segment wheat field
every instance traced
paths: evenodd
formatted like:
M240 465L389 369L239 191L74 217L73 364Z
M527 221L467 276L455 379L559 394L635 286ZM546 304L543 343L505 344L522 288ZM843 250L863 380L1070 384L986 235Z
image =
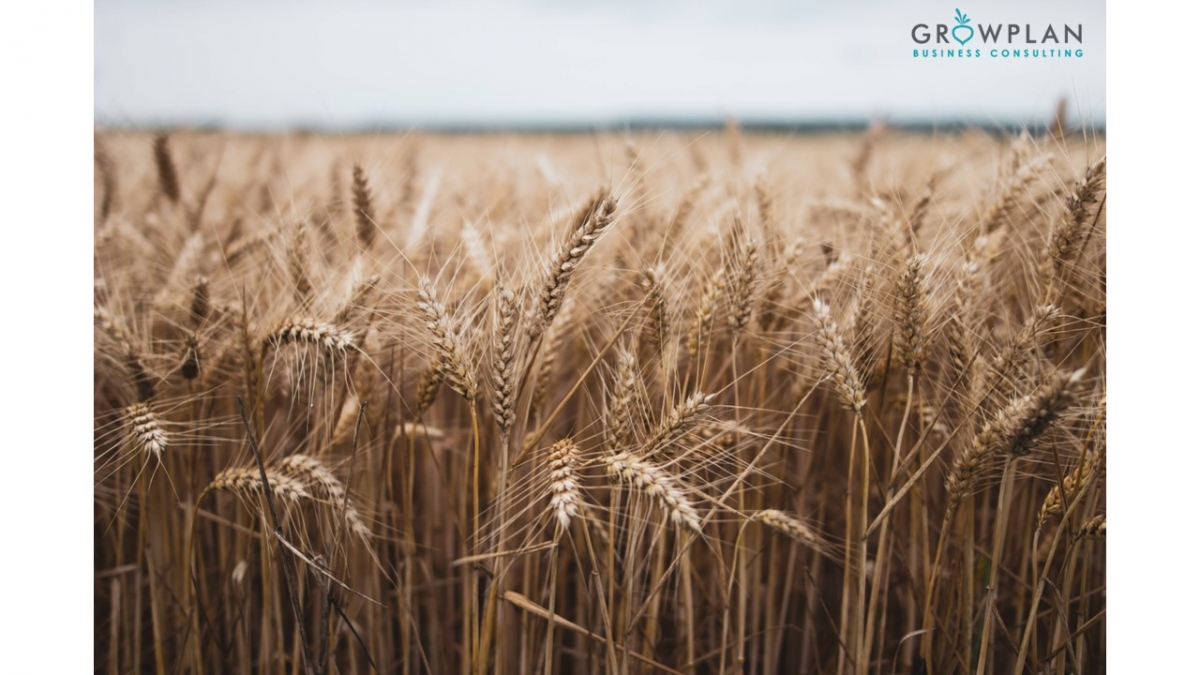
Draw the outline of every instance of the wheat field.
M714 133L563 134L256 135L98 131L95 138L94 537L95 672L112 673L883 673L1102 673L1106 656L1105 475L1105 139L1089 134L913 134L877 125L865 133L800 136L743 132L733 125Z

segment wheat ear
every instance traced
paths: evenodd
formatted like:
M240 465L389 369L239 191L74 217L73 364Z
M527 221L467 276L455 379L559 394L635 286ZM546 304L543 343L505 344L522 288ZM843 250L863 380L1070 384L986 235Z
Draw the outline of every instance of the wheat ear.
M1077 539L1106 539L1106 515L1099 515L1090 519L1082 525L1079 531L1076 535Z
M826 374L831 380L843 407L860 414L866 403L865 390L841 331L831 316L829 305L820 299L813 301L814 313L817 324L822 357Z
M782 532L799 541L819 549L824 547L825 543L818 535L800 520L779 510L767 509L756 512L753 516L753 520L760 522Z
M1066 505L1070 503L1080 491L1087 487L1104 469L1104 458L1102 454L1096 453L1087 457L1063 479L1061 486L1056 482L1045 498L1037 516L1037 524L1040 529L1052 516L1062 513Z
M341 510L343 518L349 531L366 543L370 544L371 532L360 513L349 500L344 486L326 465L316 458L306 455L298 454L289 456L279 463L278 468L283 475L296 479L306 488L315 488L316 494L327 500L332 511Z
M759 244L754 240L744 236L740 223L735 224L733 248L728 272L729 322L733 328L740 330L748 324L753 312L759 272Z
M978 432L967 449L956 458L945 483L950 502L949 513L970 493L989 458L1006 454L1017 457L1029 454L1036 443L1053 425L1074 400L1074 392L1086 371L1081 369L1071 373L1055 373L1032 393L1014 399Z
M443 382L443 373L439 360L435 358L428 368L423 372L416 386L417 402L415 414L418 418L432 406Z
M712 403L715 399L715 395L696 392L672 408L653 433L644 444L640 454L645 458L653 457L681 439L699 424L704 413L710 409Z
M159 134L154 141L154 155L160 190L172 204L178 204L180 200L180 187L174 162L171 155L168 134Z
M297 304L301 307L307 306L312 297L313 289L308 270L309 264L309 245L306 227L303 221L297 221L293 229L293 234L291 245L288 250L288 265L293 284L294 293Z
M604 432L606 441L611 449L622 448L631 442L639 419L638 412L638 403L640 399L641 385L636 355L627 349L617 348L617 364L613 385L606 398L605 421Z
M664 286L666 273L665 266L661 263L656 266L644 269L642 273L642 286L646 292L646 299L645 304L649 318L642 335L647 337L654 352L664 356L664 350L670 335L670 320Z
M374 240L376 228L375 210L372 201L372 195L365 172L360 164L354 163L352 177L352 192L358 242L363 249L369 249Z
M155 413L144 403L136 403L124 409L122 416L126 426L128 438L134 450L140 454L160 459L168 444L167 434L161 426Z
M668 515L672 523L686 527L697 533L701 531L700 517L683 490L678 487L675 481L663 468L658 465L623 452L603 458L607 473L612 479L631 483L657 502Z
M948 321L945 332L950 362L950 382L961 381L962 386L969 388L973 384L974 356L976 341L973 327L974 311L979 288L980 266L972 252L962 263L955 278L955 287L952 295Z
M200 328L213 310L210 295L210 281L207 277L199 276L194 279L191 291L191 300L189 312L193 327Z
M259 467L246 467L244 468L228 468L219 473L207 487L205 491L226 492L247 496L260 494L264 491ZM298 504L302 498L311 500L312 496L301 482L276 470L268 469L265 472L274 494L287 502Z
M897 327L894 339L896 350L911 376L919 371L926 355L927 332L926 323L928 315L927 296L927 283L923 270L926 258L919 256L910 256L897 280L895 288L896 300L894 313Z
M126 330L108 310L102 307L97 307L94 311L94 316L99 322L101 330L109 336L121 348L121 356L127 371L138 393L139 401L145 403L154 398L156 389L149 370L146 365L140 350L135 347L131 338Z
M498 285L493 292L492 336L491 355L491 399L493 414L502 433L508 434L515 419L516 374L515 367L518 310L517 296L512 290Z
M367 304L372 294L379 284L381 279L380 274L373 274L355 284L348 297L333 319L334 324L343 325L348 324L359 316L362 311L367 308Z
M549 448L547 465L549 477L550 506L562 529L569 528L571 518L575 517L581 502L580 488L578 481L578 449L572 439L566 438L555 443Z
M598 196L588 205L571 234L553 254L547 263L538 298L536 309L529 326L530 335L535 339L540 337L562 308L568 285L583 259L600 237L614 223L617 200L611 196Z
M1001 400L1008 398L1012 392L1021 370L1037 353L1038 339L1049 323L1059 315L1059 310L1054 304L1038 305L1024 323L1020 332L995 355L989 365L986 378L975 381L977 389L973 394L973 402L982 401L982 395L988 391Z
M1032 157L1020 164L1009 178L1002 183L1000 191L997 196L986 209L981 219L981 230L983 234L990 234L1003 225L1016 205L1017 198L1020 191L1030 184L1049 163L1049 156L1044 155Z
M185 337L181 357L179 372L185 380L192 380L198 377L201 371L201 362L200 339L198 334L194 331L189 333Z
M419 284L418 297L418 307L424 314L427 328L432 335L433 343L437 356L437 364L444 382L453 390L469 402L475 401L477 393L477 383L473 373L468 366L466 346L461 334L454 327L444 305L437 300L435 287L430 279L422 277Z
M1042 275L1044 283L1049 284L1057 277L1063 274L1065 266L1074 261L1081 251L1083 240L1083 233L1090 215L1091 206L1096 203L1106 175L1106 156L1101 158L1088 167L1083 177L1078 180L1066 199L1065 210L1061 218L1052 231L1042 257Z
M115 202L118 189L118 181L116 165L106 148L100 141L97 134L94 138L94 159L101 181L102 193L99 218L101 226L107 221Z
M319 321L311 317L292 317L286 320L267 336L263 343L264 354L269 347L277 347L289 344L308 344L322 349L332 356L341 355L354 346L355 336L353 331L343 329L333 324Z
M726 293L725 268L718 268L706 282L703 293L697 305L693 327L687 337L687 347L690 359L697 359L707 348L713 329L715 317L719 311L722 297Z

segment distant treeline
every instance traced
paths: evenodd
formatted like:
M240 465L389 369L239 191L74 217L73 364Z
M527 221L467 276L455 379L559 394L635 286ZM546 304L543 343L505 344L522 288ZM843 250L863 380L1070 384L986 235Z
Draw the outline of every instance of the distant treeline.
M97 119L97 127L113 130L124 129L150 129L167 131L184 128L194 131L224 131L318 133L324 134L403 133L414 131L437 133L517 133L530 134L553 133L638 132L668 131L689 132L719 131L731 125L728 120L711 118L653 118L648 117L606 121L457 121L404 123L393 121L383 121L343 125L319 124L230 124L214 121L191 124L163 123L141 126L128 123L110 123ZM861 132L879 122L894 130L927 134L960 133L971 129L1004 137L1026 131L1035 137L1051 133L1054 126L1053 120L1024 121L1003 121L972 119L936 120L801 119L737 119L736 126L743 133L814 135ZM1066 133L1106 134L1105 122L1088 122L1083 128L1067 126Z

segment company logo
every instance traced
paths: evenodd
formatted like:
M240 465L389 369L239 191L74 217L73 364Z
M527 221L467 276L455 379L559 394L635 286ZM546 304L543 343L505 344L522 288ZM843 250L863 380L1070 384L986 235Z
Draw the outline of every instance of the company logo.
M970 19L969 17L956 8L956 17L957 24L951 32L952 36L960 45L964 45L974 37L974 29L969 25Z
M959 8L955 8L954 23L918 23L911 26L910 35L912 42L919 46L912 49L912 58L957 58L1042 59L1046 58L1069 59L1083 58L1084 24L1072 23L1035 25L1030 23L975 22Z

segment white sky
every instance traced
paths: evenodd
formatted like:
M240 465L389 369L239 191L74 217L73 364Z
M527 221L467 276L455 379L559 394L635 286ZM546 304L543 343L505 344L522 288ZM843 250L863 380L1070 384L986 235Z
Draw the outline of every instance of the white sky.
M970 0L858 0L852 3L777 0L707 3L698 0L565 2L560 0L400 2L282 0L97 0L95 7L95 114L97 122L122 125L173 123L279 128L302 123L343 130L371 124L570 122L608 122L635 117L819 119L862 119L884 115L894 119L1017 122L1046 119L1060 95L1071 99L1073 113L1094 124L1105 119L1105 6L1093 0L974 2ZM1048 24L1084 24L1084 58L1071 60L913 59L910 31L914 23L953 23L957 7L975 23L1031 23L1036 35Z

